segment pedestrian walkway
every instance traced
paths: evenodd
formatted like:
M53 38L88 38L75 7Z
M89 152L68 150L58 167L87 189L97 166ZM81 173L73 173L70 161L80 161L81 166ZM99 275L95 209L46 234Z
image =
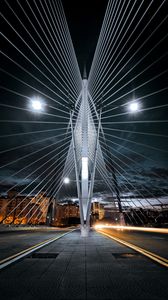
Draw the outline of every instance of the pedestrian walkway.
M26 300L30 300L34 299L39 300L103 300L164 300L168 299L167 274L167 270L144 257L108 238L92 230L87 238L80 237L80 231L76 230L37 252L21 261L4 270L0 274L0 280L1 300L18 300L22 299Z

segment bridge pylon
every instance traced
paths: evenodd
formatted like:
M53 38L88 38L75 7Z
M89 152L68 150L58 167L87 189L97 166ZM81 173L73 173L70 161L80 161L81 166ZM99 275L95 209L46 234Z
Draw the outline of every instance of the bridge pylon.
M105 162L103 156L99 139L99 135L101 127L101 111L102 109L100 105L99 114L96 108L88 90L88 82L86 72L84 72L84 76L82 82L82 89L78 101L79 106L77 115L75 125L73 125L73 111L70 111L70 119L72 134L72 146L75 165L75 169L77 188L78 197L79 201L80 213L81 231L81 235L84 237L88 236L90 228L91 202L92 198L95 178L96 167L101 176L109 187L112 185L109 179ZM117 182L115 175L113 175L113 181L115 193L116 193L119 207L120 217L120 224L124 226L124 216L122 212L122 209ZM93 117L93 109L97 119L96 125Z
M82 90L80 96L81 100L77 118L74 128L72 119L73 113L71 112L70 116L72 133L73 155L74 153L75 168L77 187L78 196L79 200L80 213L81 229L81 236L88 236L90 228L90 219L91 203L93 191L95 173L98 138L98 133L99 129L96 130L91 111L89 100L88 85L88 81L86 76L86 72L84 72L84 76L82 82Z

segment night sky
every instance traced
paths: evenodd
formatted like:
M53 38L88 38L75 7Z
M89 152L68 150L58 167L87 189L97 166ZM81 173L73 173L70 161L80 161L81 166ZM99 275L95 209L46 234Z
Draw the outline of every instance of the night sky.
M59 180L60 175L58 166L64 163L65 156L70 140L70 133L66 134L69 115L69 109L60 97L68 101L68 95L73 103L80 90L80 85L76 84L74 93L69 89L71 77L68 77L65 88L66 73L71 67L68 62L61 64L61 55L65 57L59 39L62 35L49 27L53 19L49 13L55 1L45 1L9 1L1 0L1 28L0 43L1 47L0 62L1 89L0 98L0 188L2 193L13 187L24 193L30 192L34 193L43 188L44 184L55 173L51 180L51 186L47 193L52 194L55 181ZM108 40L110 44L104 43L107 47L97 59L97 65L105 54L108 59L98 70L94 68L90 77L89 88L98 108L103 101L102 123L106 138L106 161L109 172L111 160L115 169L119 184L123 195L152 197L157 195L167 197L168 162L167 158L168 148L167 116L168 112L167 100L168 88L168 54L167 49L168 39L167 34L168 24L167 15L168 9L166 1L156 1L149 7L148 1L140 6L139 1L130 1L130 9L123 15L128 2L118 7L118 24L124 29L115 44L119 32L114 25L110 23ZM73 1L63 0L62 2L81 74L85 64L88 75L92 62L108 1L102 0ZM30 100L34 96L42 98L45 108L43 113L35 113L31 111ZM95 196L102 192L109 197L110 193L106 186L101 182L95 182ZM140 111L136 113L129 113L129 102L137 99L140 106ZM98 77L97 84L99 88L99 77L104 75L103 71L106 67L105 76L98 92L95 88L94 79ZM61 192L69 196L75 196L75 188L70 187ZM129 40L130 35L136 27L145 11L145 16ZM128 22L124 24L132 6L132 13ZM131 16L138 14L126 32L128 26L131 22ZM124 55L134 42L134 46L124 58ZM142 48L138 50L150 35L152 35ZM103 140L101 134L100 143L104 148ZM58 37L58 51L55 37ZM143 31L140 37L135 43L136 38ZM124 39L119 43L125 32ZM121 6L123 10L119 16ZM50 28L50 35L46 27ZM58 62L58 67L55 63L54 59ZM49 176L46 181L45 176ZM149 26L145 27L150 22ZM53 173L49 174L54 169Z

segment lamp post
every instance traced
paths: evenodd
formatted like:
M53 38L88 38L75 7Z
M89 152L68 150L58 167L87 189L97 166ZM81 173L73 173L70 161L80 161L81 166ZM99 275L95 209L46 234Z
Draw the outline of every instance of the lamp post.
M110 160L112 175L113 182L114 184L114 188L118 205L119 215L119 221L120 225L124 226L125 225L125 221L123 211L120 195L119 187L118 182L116 175L115 168L114 169L113 161L111 155L110 156ZM123 105L119 105L117 108L125 106L127 107L127 110L129 114L136 113L140 110L140 103L135 99ZM106 146L108 149L107 143ZM116 106L113 107L116 108ZM109 151L108 151L109 153L111 152Z

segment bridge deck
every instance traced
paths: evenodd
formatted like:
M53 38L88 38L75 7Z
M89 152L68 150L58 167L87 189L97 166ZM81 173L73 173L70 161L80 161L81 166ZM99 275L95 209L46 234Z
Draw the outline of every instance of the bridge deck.
M152 262L146 258L123 246L91 230L89 238L82 238L79 231L74 231L55 242L37 252L41 257L28 257L21 261L2 271L0 275L1 295L1 299L20 299L29 300L33 299L82 300L86 299L91 300L103 300L107 299L120 300L129 300L133 299L140 300L162 300L168 299L168 291L166 279L167 273L166 269ZM47 257L49 255L53 256L58 254L55 258Z

